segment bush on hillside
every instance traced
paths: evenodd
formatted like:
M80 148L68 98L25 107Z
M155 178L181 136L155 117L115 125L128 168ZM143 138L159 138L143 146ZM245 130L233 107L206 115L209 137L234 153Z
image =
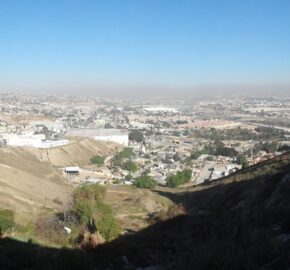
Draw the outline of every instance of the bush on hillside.
M123 168L121 169L128 170L130 172L136 172L138 169L138 167L136 163L130 160L129 160L125 162L124 162L121 167Z
M176 187L183 184L187 183L191 180L192 174L192 170L188 169L184 169L183 171L178 171L176 175L169 176L167 179L167 183L169 187Z
M75 190L73 195L74 201L85 199L87 199L91 201L94 201L103 200L106 192L106 188L103 186L96 184L94 185L84 185L79 187Z
M97 185L90 185L82 186L76 189L73 196L73 211L76 213L78 220L81 225L86 225L89 231L94 232L99 232L107 242L115 238L120 234L121 230L119 225L113 214L112 210L110 206L103 202L106 190L104 186Z
M93 157L89 160L92 162L92 163L97 165L100 166L104 165L105 157L103 156L97 155Z
M134 184L137 188L152 189L156 186L156 181L153 180L150 176L146 175L143 175L137 178L136 179L134 183Z
M242 155L238 155L237 158L237 163L240 165L242 165L242 168L245 168L249 166L249 163L247 157L245 155L241 154Z
M15 225L14 215L13 211L12 211L8 209L3 209L1 210L0 211L0 236L2 235L9 230L11 230Z
M118 223L114 217L112 213L103 213L103 214L99 220L97 222L96 227L98 232L104 237L106 241L110 241L116 238L120 233L120 227Z
M114 157L112 161L112 164L116 166L121 166L124 160L125 159L129 159L134 155L133 153L133 149L128 147L126 148L125 148L121 151L117 153Z
M83 224L87 224L92 223L93 209L93 208L90 201L86 200L79 200L74 202L74 210L80 223Z
M41 242L45 242L47 243L60 245L64 243L65 241L66 234L65 234L63 226L60 224L56 216L46 216L43 215L39 216L34 225L34 233L38 240L41 240Z

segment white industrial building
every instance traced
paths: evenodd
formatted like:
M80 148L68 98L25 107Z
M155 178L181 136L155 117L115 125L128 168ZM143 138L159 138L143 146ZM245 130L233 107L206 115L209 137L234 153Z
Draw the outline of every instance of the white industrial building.
M103 141L108 141L117 143L126 146L128 146L129 142L129 138L127 130L115 129L99 129L79 128L75 128L77 129L72 129L66 133L66 137L83 137L92 138L96 140Z
M147 107L143 108L143 111L145 111L153 113L157 113L161 112L166 113L176 113L179 111L176 108L172 107L165 107L159 106L161 107Z
M29 124L34 127L37 126L43 126L47 127L47 129L55 132L60 133L64 131L65 130L65 126L63 122L64 121L58 120L54 121L50 120L36 120L34 121L30 121L30 123Z
M13 146L20 146L18 147L26 146L40 148L50 148L64 145L69 144L69 140L46 140L46 136L43 134L26 135L12 134L1 134L0 137L1 143L2 145Z

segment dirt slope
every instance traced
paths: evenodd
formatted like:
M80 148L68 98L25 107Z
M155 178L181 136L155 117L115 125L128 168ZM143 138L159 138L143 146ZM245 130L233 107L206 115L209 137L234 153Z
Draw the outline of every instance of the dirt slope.
M93 156L97 154L106 155L113 153L117 149L121 147L117 144L99 141L91 139L85 139L79 140L75 139L73 142L65 146L48 149L44 149L28 148L25 151L29 152L30 154L34 155L41 161L47 162L55 166L66 166L78 165L80 166L89 164L89 159Z
M2 148L0 151L0 207L9 208L15 211L17 221L21 223L31 220L45 207L47 209L59 209L63 206L54 202L54 198L64 202L66 201L67 195L71 188L57 171L50 164L39 161L36 156L22 149L16 149Z
M65 202L72 188L61 175L58 171L56 167L79 165L87 165L91 157L97 154L108 155L120 147L116 144L97 141L90 139L83 139L81 140L76 138L73 142L66 146L47 149L40 149L29 147L10 147L0 148L0 207L5 208L9 208L15 211L18 222L25 222L35 217L43 208L50 209L59 209L63 206L59 203L55 203L56 199L61 202Z
M36 215L45 209L61 209L62 205L54 202L55 199L64 202L66 201L68 194L71 188L61 181L60 177L55 174L51 174L51 176L41 177L34 175L20 169L9 167L4 167L2 163L0 166L0 207L12 209L16 214L16 221L22 223L32 220L36 217Z
M159 195L156 193L148 190L142 189L138 189L131 186L119 185L108 185L105 200L112 208L123 230L128 230L137 231L148 226L150 221L149 216L155 213L158 213L162 211L167 211L168 207L174 204L169 200L169 199Z
M240 270L254 269L267 270L288 270L290 263L290 154L286 154L271 160L251 167L212 183L189 189L162 189L154 191L174 202L183 204L185 212L179 216L164 218L145 229L133 234L127 234L109 243L97 246L95 250L86 251L48 248L9 239L0 240L0 265L5 269L42 269L45 261L45 269L155 269ZM125 189L110 190L108 200L114 201L113 195L122 197L129 202L132 196L129 191ZM139 209L131 208L138 214ZM114 210L118 211L117 201Z

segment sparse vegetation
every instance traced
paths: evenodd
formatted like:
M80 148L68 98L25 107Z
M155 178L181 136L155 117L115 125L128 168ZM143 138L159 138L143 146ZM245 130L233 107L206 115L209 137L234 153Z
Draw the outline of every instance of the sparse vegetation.
M98 165L96 166L100 166L104 165L105 157L103 156L97 155L95 156L90 159L91 163Z
M122 169L126 170L130 172L136 172L138 169L138 167L136 163L130 160L129 160L125 162L121 165Z
M116 166L121 166L126 158L126 160L128 160L134 155L133 153L133 149L128 147L126 148L125 148L121 151L117 153L114 157L112 161L112 164Z
M37 220L34 225L33 236L37 238L40 241L47 244L59 245L63 245L65 242L65 232L62 225L61 225L56 216L53 216L41 215Z
M159 215L158 220L161 221L165 221L169 219L171 219L177 217L181 215L185 215L186 214L186 210L184 206L181 204L175 204L171 206L170 206L167 211L162 211Z
M97 185L80 186L74 193L73 198L73 210L76 214L80 224L87 226L88 230L94 232L99 232L105 239L105 240L109 241L117 237L120 233L120 228L118 223L115 218L109 205L105 204L103 201L106 191L105 187Z
M196 159L200 157L200 156L204 154L206 155L219 156L219 155L222 156L234 157L238 155L238 153L234 148L230 147L225 147L224 144L220 141L218 140L213 144L205 146L202 150L196 151L191 153L191 159Z
M236 160L239 165L242 165L242 168L245 168L249 166L249 162L246 156L246 155L241 154L237 156L237 160Z
M178 174L170 176L167 179L167 185L170 187L177 187L183 184L187 183L191 180L192 174L192 170L189 169L185 169L182 171L176 173Z
M137 178L136 179L134 183L135 186L139 188L149 189L153 189L156 185L157 184L156 181L153 180L150 176L146 175L143 175Z
M7 260L7 265L16 254L26 255L37 254L34 259L29 261L21 259L21 266L34 268L35 264L39 268L45 262L46 266L57 265L65 266L70 265L69 269L89 269L93 266L104 270L109 264L112 269L118 269L126 264L121 261L122 256L126 257L134 269L140 266L155 265L166 268L174 264L176 269L191 269L193 265L198 269L248 269L272 269L274 265L279 269L286 269L289 261L288 251L289 213L289 153L269 161L242 170L226 178L219 184L209 185L204 188L192 189L183 189L179 192L166 189L160 191L177 202L168 209L150 216L152 226L148 229L132 234L130 232L116 241L100 246L94 244L102 242L104 238L108 240L114 239L116 233L114 228L116 224L112 218L112 211L103 201L106 189L100 186L84 186L77 189L75 193L76 198L87 201L96 201L91 206L99 210L93 216L92 228L96 228L97 232L91 233L87 232L81 235L82 241L75 250L46 248L40 246L32 240L28 243L18 242L4 239L0 246L2 256L0 260ZM129 214L128 219L135 224L141 216ZM149 256L158 249L158 258ZM93 249L93 252L83 253L82 249ZM168 256L168 250L174 252L174 256ZM126 202L131 201L132 197L128 195ZM40 253L42 257L41 263L38 258ZM63 239L61 234L58 239ZM31 261L35 262L32 267Z
M12 210L6 209L1 209L0 212L0 237L6 232L12 229L15 225L14 214Z
M290 133L288 132L270 127L257 127L254 131L238 127L231 129L214 129L216 128L194 130L193 133L194 136L207 139L216 141L217 140L234 140L245 141L252 140L256 141L265 140L285 140L287 135Z

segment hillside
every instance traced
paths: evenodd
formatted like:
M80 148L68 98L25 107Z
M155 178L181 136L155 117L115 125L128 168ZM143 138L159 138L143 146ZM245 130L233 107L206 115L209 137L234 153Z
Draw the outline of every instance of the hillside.
M25 266L30 269L133 269L151 266L151 269L200 269L204 270L215 269L276 269L283 270L289 269L290 259L290 155L286 154L282 156L242 171L214 183L194 188L177 190L165 189L155 190L160 195L169 198L177 204L183 203L186 213L182 215L168 215L168 219L163 217L159 220L155 217L155 224L137 233L124 236L108 244L102 245L87 253L79 250L68 250L41 248L37 245L6 239L0 240L0 263L8 269L21 269ZM13 261L14 254L17 254L18 261ZM23 259L30 255L30 259ZM55 260L50 260L52 255ZM31 254L37 254L37 258Z
M0 207L12 209L16 214L16 218L17 222L24 223L32 219L45 209L49 210L58 210L62 208L61 204L65 202L72 189L66 182L55 167L58 166L85 165L89 163L89 159L97 153L106 155L114 151L117 146L113 144L95 141L96 140L85 139L77 140L66 146L48 149L40 149L29 147L10 147L0 148Z
M107 191L105 199L105 202L109 204L112 208L114 212L117 219L124 230L137 231L150 225L150 219L148 219L148 216L163 211L165 211L173 204L170 199L149 190L143 189L138 189L132 186L120 185L108 185L106 187Z
M35 156L42 162L47 162L54 166L61 167L65 166L80 165L78 166L86 165L90 163L89 161L91 157L97 154L108 155L112 153L121 147L121 146L114 143L107 142L97 141L93 139L82 139L74 138L70 144L59 147L52 148L48 149L42 149L30 148L20 149Z
M16 218L17 222L24 223L32 219L44 209L60 209L62 206L58 203L54 203L55 199L65 203L67 196L71 189L69 185L65 184L65 181L55 168L53 168L50 164L41 162L32 154L23 149L9 148L0 148L0 207L12 209L16 214Z

